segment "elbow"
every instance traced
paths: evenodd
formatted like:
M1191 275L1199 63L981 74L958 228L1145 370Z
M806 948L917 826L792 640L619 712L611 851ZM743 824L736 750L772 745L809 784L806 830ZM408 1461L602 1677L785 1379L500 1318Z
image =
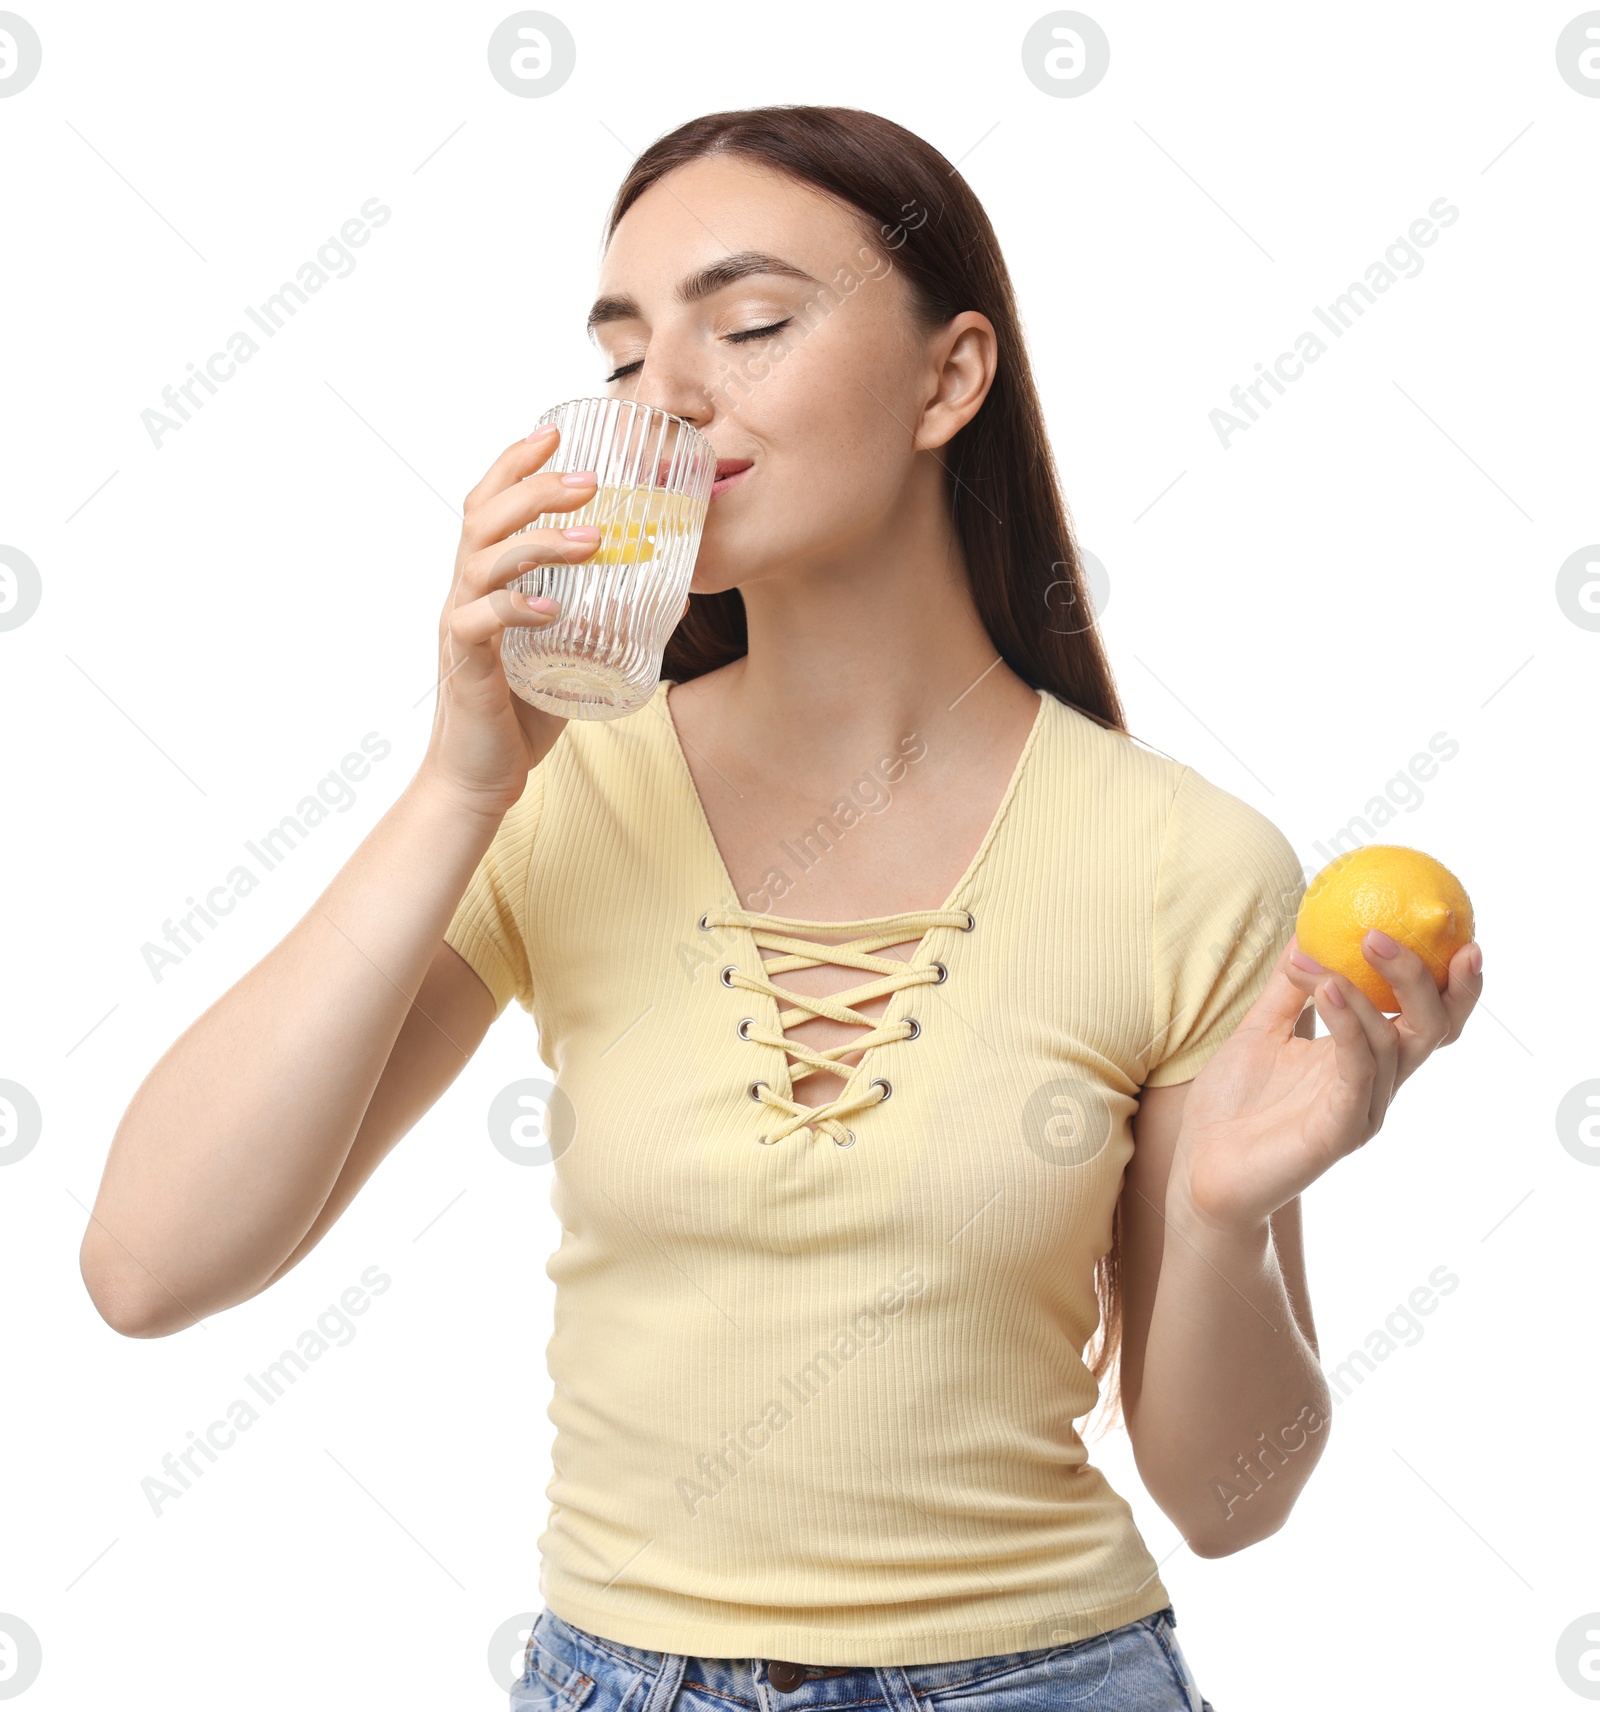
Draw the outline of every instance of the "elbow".
M1298 1453L1291 1464L1280 1450L1279 1461L1259 1460L1254 1468L1206 1483L1209 1503L1198 1509L1199 1496L1190 1484L1184 1485L1181 1500L1167 1505L1153 1488L1152 1494L1183 1534L1186 1543L1196 1555L1205 1558L1227 1557L1271 1537L1284 1527L1326 1447L1329 1412L1325 1407L1315 1429L1315 1441L1305 1434L1292 1449Z
M88 1292L90 1299L103 1322L121 1336L131 1338L146 1338L164 1335L165 1328L160 1328L134 1303L121 1296L102 1289L89 1288Z
M135 1299L130 1292L119 1289L103 1280L91 1281L86 1271L84 1280L87 1293L96 1311L104 1323L121 1336L131 1338L147 1338L161 1336L176 1328L159 1324L145 1304Z
M133 1289L127 1279L97 1266L90 1257L86 1246L80 1253L80 1274L91 1303L105 1324L123 1337L142 1339L164 1337L196 1322L196 1318L169 1297L164 1303L153 1302L148 1291Z
M1227 1531L1210 1530L1186 1535L1186 1543L1196 1556L1208 1559L1222 1558L1241 1551L1278 1531L1286 1517L1276 1519L1266 1528L1256 1527L1247 1531L1243 1526Z
M168 1304L162 1309L116 1296L98 1296L91 1291L91 1298L102 1320L114 1331L125 1338L152 1339L165 1337L199 1322L194 1315Z
M1283 1491L1273 1508L1237 1508L1225 1518L1215 1515L1184 1530L1185 1542L1196 1556L1211 1559L1229 1556L1253 1546L1279 1532L1289 1519L1298 1492Z
M190 1299L187 1303L169 1291L147 1285L141 1288L122 1281L94 1280L85 1272L85 1286L98 1314L107 1325L121 1336L139 1339L165 1338L203 1322L208 1317L259 1293L263 1285L210 1302L197 1309L194 1291L185 1290Z
M103 1313L102 1317L109 1326L121 1336L136 1339L152 1339L166 1336L178 1328L172 1326L162 1326L147 1320L117 1316L109 1316Z

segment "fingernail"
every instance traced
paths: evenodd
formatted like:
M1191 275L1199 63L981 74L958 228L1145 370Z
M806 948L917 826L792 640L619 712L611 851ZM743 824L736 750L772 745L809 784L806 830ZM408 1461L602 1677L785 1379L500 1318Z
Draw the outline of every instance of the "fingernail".
M1483 958L1481 947L1475 946L1469 954L1469 963L1472 975L1477 975L1482 972Z
M553 425L547 425L536 429L526 436L527 442L532 443L541 441L554 436L558 429Z
M1296 947L1290 951L1290 960L1296 967L1309 972L1322 972L1322 966Z
M523 594L522 598L525 605L529 610L550 613L557 610L557 602L547 596L531 597Z
M1397 954L1400 948L1397 942L1381 930L1375 928L1369 931L1369 939L1370 949L1379 957L1390 958Z
M1336 1008L1348 1008L1336 983L1331 980L1326 984L1325 991L1329 1004Z
M594 482L597 478L595 471L582 471L565 473L560 477L562 484L572 487L579 487Z
M596 526L573 526L562 530L564 537L573 541L586 542L599 541L601 534L600 529Z

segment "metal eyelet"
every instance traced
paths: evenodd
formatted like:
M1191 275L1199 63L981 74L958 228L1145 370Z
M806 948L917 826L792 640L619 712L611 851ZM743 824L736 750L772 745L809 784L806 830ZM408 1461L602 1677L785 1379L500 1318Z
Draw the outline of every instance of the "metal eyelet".
M767 1082L759 1080L751 1082L748 1086L749 1097L753 1100L759 1101L760 1097L757 1091L760 1088L770 1086Z
M698 921L697 926L702 931L709 931L707 916L709 912L703 912Z
M958 931L969 932L975 927L975 917L969 908L966 913L967 915L967 925Z
M916 1039L920 1034L921 1030L919 1021L915 1018L904 1018L902 1020L910 1023L912 1032L902 1038L909 1041Z
M854 1145L856 1141L856 1133L851 1129L847 1129L846 1134L848 1139L842 1141L836 1137L833 1138L836 1146L845 1147Z
M752 1017L746 1017L739 1022L736 1031L739 1037L744 1040L749 1040L750 1036L747 1032L747 1028L757 1020Z
M939 971L938 980L931 984L943 984L947 978L948 972L946 965L941 961L935 961L929 966Z
M892 1084L887 1078L876 1078L868 1085L873 1087L882 1086L885 1091L880 1104L886 1101L891 1097L893 1090Z
M732 987L732 982L728 980L729 973L737 973L737 966L731 964L724 967L720 973L720 977L722 984L726 987Z

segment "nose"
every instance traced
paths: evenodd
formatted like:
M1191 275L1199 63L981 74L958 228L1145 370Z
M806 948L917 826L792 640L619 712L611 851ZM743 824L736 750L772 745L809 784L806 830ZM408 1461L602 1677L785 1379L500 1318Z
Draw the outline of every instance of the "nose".
M652 337L642 366L634 377L635 386L630 396L639 403L651 405L683 418L696 428L704 430L716 414L710 375L702 371L700 359L691 345L677 347L665 330L658 330Z
M639 378L643 383L630 396L638 403L653 406L683 419L698 430L705 430L715 412L704 388L697 388L685 383L657 384L642 370Z

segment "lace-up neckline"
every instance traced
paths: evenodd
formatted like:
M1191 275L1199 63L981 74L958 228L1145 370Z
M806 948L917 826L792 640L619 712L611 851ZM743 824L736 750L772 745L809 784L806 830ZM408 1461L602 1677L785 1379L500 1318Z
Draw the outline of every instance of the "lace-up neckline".
M745 970L730 962L722 966L722 984L767 994L781 1006L778 1031L762 1028L756 1019L734 1019L742 1038L781 1048L805 1067L786 1067L790 1086L823 1068L848 1078L839 1097L818 1107L803 1106L758 1077L746 1083L747 1094L775 1114L777 1121L757 1130L768 1145L807 1127L825 1132L839 1146L853 1145L856 1134L841 1120L881 1103L893 1091L887 1079L864 1075L874 1046L917 1037L918 1027L911 1019L887 1020L893 1000L882 1018L863 1017L850 1007L910 985L943 983L947 973L943 962L905 962L876 955L882 948L921 935L914 958L922 957L930 930L951 927L969 930L975 918L961 903L996 838L1045 727L1050 692L1037 687L1038 708L995 812L965 871L941 907L838 922L816 921L732 908L708 910L698 918L702 930L720 926L744 930L754 942L760 971ZM667 694L674 680L663 678L642 714L661 717L663 734L723 899L739 896L713 833L686 758ZM838 994L800 995L774 985L771 976L828 962L856 969L875 978ZM780 1032L811 1015L864 1026L868 1032L842 1045L820 1051L787 1039ZM836 1064L841 1055L860 1050L863 1056L853 1068ZM816 935L849 935L841 944L821 945ZM761 957L762 948L782 953L770 961Z
M913 1018L865 1017L853 1007L917 984L942 984L949 972L943 962L918 963L876 955L882 948L919 935L919 952L929 930L945 926L969 930L976 922L969 910L944 908L840 923L814 922L740 910L707 911L700 919L700 928L733 927L747 929L758 950L780 951L776 959L762 959L759 975L727 963L720 973L724 985L769 996L781 1006L775 1031L748 1017L738 1024L741 1038L785 1051L804 1067L788 1066L789 1096L759 1078L748 1085L750 1095L779 1116L759 1137L770 1145L800 1129L812 1128L830 1136L837 1145L853 1145L855 1134L842 1120L891 1097L892 1083L880 1076L860 1087L870 1049L883 1043L917 1038L921 1027ZM876 978L836 993L801 995L776 984L774 976L828 964L857 969ZM815 1015L866 1028L860 1038L819 1050L787 1038L786 1030ZM814 1108L792 1099L794 1085L821 1070L847 1075L846 1089L833 1100ZM802 930L852 934L843 944L823 945ZM841 1065L843 1055L859 1050L864 1055L854 1067Z

